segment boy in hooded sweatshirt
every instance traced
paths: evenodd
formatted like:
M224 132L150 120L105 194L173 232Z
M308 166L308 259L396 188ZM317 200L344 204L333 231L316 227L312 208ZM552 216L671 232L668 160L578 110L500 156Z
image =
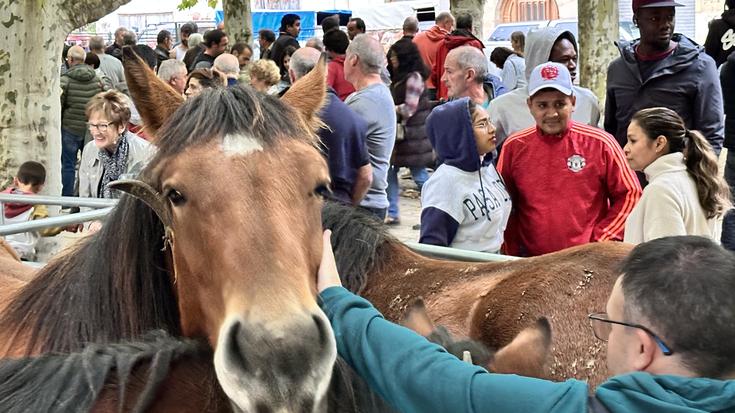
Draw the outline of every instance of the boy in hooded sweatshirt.
M525 74L527 79L530 75L532 70L539 65L548 61L564 64L570 72L572 81L576 79L577 57L578 46L574 34L556 27L551 27L531 32L527 35L525 47ZM490 119L496 127L496 137L499 148L513 134L534 126L535 122L527 108L528 87L524 86L503 95L494 100L488 109ZM601 111L598 99L591 90L577 86L572 86L576 97L576 106L571 118L576 122L596 127L599 125Z
M323 256L317 282L320 306L329 319L335 336L338 353L390 406L404 413L596 413L690 413L735 413L735 316L731 310L735 307L735 276L735 257L707 238L692 236L661 238L636 246L622 264L621 273L610 294L604 313L591 314L592 334L606 343L607 365L612 377L596 388L591 398L587 383L573 379L557 382L508 374L493 374L482 368L462 361L409 329L389 322L366 300L353 294L341 286L327 230L324 237Z
M498 252L503 242L503 235L511 208L510 198L502 180L489 159L484 159L484 155L495 150L495 130L484 109L465 97L444 104L434 109L426 121L427 134L441 164L423 186L421 201L422 206L420 243L493 253Z

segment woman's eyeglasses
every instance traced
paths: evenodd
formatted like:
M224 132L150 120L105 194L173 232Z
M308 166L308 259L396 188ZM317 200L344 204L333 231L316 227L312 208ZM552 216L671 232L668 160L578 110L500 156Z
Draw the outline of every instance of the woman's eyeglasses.
M113 123L103 123L97 124L87 123L87 126L90 131L96 129L101 132L106 132L108 128Z

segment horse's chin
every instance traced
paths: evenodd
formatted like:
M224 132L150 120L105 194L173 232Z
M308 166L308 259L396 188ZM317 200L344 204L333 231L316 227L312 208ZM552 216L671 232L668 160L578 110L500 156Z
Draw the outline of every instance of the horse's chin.
M234 412L245 413L270 412L275 413L320 413L326 411L327 402L326 398L336 357L336 344L327 318L318 308L316 313L306 315L304 320L294 323L274 334L261 326L251 325L236 317L230 317L221 328L214 356L214 365L218 381L233 406Z

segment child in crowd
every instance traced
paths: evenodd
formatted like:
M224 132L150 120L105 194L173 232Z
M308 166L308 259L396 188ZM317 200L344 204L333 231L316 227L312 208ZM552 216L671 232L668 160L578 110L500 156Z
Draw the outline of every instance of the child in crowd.
M426 121L427 133L439 160L442 164L424 184L422 192L421 232L420 243L494 253L498 252L503 242L503 235L511 209L511 199L500 176L486 155L496 148L495 128L488 118L487 112L468 98L461 98L446 103L434 109Z
M28 161L21 165L11 187L6 189L1 193L30 195L37 194L41 191L45 183L46 173L44 166L38 162ZM35 232L29 232L9 235L4 238L8 244L12 246L23 260L34 260L36 252L35 248L40 236L54 236L61 232L64 228L51 228ZM8 224L25 222L36 219L49 217L46 206L14 203L4 203L4 222Z

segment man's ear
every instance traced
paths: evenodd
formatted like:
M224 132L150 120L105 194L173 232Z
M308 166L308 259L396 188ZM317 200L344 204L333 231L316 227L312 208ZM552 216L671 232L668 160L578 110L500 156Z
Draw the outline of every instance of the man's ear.
M631 356L633 358L632 365L635 371L646 371L652 363L660 350L655 340L648 333L641 329L635 329L634 333L631 335L631 339L636 341L630 345L635 345L636 348Z
M476 73L474 69L471 68L466 70L465 80L469 82L473 81L476 75Z
M571 96L571 102L574 110L576 107L576 96L574 95Z
M290 81L290 82L292 85L295 81L296 83L296 77L294 72L293 69L289 68L288 73Z
M526 101L528 108L530 109L532 108L532 104L531 97L528 97Z

